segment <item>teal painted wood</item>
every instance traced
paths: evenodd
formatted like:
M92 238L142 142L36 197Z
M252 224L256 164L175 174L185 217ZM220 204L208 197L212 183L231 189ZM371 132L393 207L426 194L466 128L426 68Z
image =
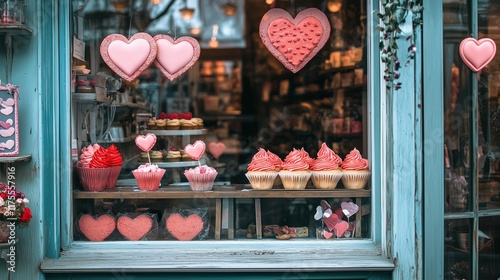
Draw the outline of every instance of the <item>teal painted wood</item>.
M417 244L417 222L419 222L421 213L415 211L421 207L417 206L421 201L414 199L419 196L417 192L417 167L420 163L415 149L417 145L415 127L419 113L417 110L415 76L416 69L415 62L411 61L408 66L403 66L400 70L400 80L403 87L399 90L382 90L382 94L386 94L387 100L388 130L386 147L387 151L387 183L388 195L391 200L388 209L389 223L390 227L388 231L390 242L391 255L396 265L393 275L393 279L420 279L418 261L421 252ZM398 41L398 55L402 65L405 61L411 42L407 41L406 37L412 34L403 34ZM410 14L400 28L404 30L412 30L412 22Z
M71 204L71 188L66 186L71 186L72 179L71 175L72 171L71 153L70 112L71 105L70 90L70 72L71 74L70 57L71 50L70 43L70 2L65 0L59 0L58 8L59 18L59 24L58 28L62 38L68 38L59 41L59 49L61 53L66 55L59 56L59 86L58 90L60 98L58 114L60 122L60 138L59 143L61 144L60 155L60 180L61 192L60 203L61 207L60 211L61 217L61 248L67 249L72 241Z
M44 189L43 196L43 206L45 225L44 237L46 249L46 257L55 258L59 256L60 240L60 206L59 208L61 183L58 179L60 175L61 166L59 149L60 145L59 141L60 125L57 108L59 108L59 88L58 61L60 54L58 47L53 47L59 45L59 39L64 39L59 37L58 23L58 1L53 0L49 1L39 1L39 24L38 22L40 66L41 104L44 109L41 113L41 121L43 128L41 136L42 140L42 146L41 150L42 154L41 175Z
M426 51L422 61L423 65L423 178L424 203L423 214L424 230L423 234L424 270L423 279L443 279L444 255L444 193L443 189L444 179L444 168L443 107L443 58L442 54L443 44L442 1L424 1L423 25L422 34L422 48Z
M64 280L69 279L76 280L83 279L106 280L110 279L131 280L161 280L166 279L173 280L177 279L181 280L197 280L201 279L208 280L212 279L229 280L229 279L250 280L258 279L261 280L278 280L299 279L322 280L328 280L341 279L345 280L352 279L360 280L361 279L376 280L391 279L391 273L383 272L354 272L332 273L302 273L299 271L292 271L285 273L247 273L243 274L239 273L157 273L146 274L142 273L125 273L118 271L113 273L99 274L51 274L46 276L46 280Z

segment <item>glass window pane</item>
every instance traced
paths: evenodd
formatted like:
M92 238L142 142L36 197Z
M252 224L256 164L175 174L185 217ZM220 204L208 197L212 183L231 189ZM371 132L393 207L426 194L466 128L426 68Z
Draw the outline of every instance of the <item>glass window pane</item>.
M500 263L500 245L498 241L500 237L500 217L496 216L497 217L484 217L479 220L478 245L479 253L479 265L478 269L479 273L479 279L500 279L500 268L498 264Z
M462 219L464 220L445 220L445 256L444 265L445 279L453 280L460 279L471 279L472 268L471 265L471 244L472 239L471 220Z

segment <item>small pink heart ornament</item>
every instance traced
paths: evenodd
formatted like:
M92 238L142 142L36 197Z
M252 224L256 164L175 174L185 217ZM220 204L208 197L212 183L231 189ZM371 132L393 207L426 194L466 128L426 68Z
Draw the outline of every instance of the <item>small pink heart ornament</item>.
M339 222L339 219L337 215L335 214L333 214L328 217L329 218L325 217L323 218L323 222L324 222L328 229L328 230L332 231Z
M149 133L145 135L139 135L136 137L135 142L138 147L145 152L149 152L153 147L155 144L157 139L155 134Z
M334 234L328 231L324 230L323 231L322 233L323 235L326 239L330 239L333 235Z
M157 54L157 46L154 39L149 34L140 32L135 34L129 39L120 34L110 34L101 42L100 51L102 57L105 63L117 74L124 79L130 82L137 78L138 76L154 62Z
M484 38L477 40L474 38L466 38L460 43L459 50L460 55L465 65L467 65L472 71L477 72L484 68L494 57L496 53L496 44L492 39L488 38Z
M194 144L189 144L185 146L184 150L186 154L192 158L192 159L199 160L204 153L206 148L204 141L198 140L193 143Z
M349 224L345 221L341 221L335 225L335 233L338 238L342 237L349 227Z
M217 159L223 154L226 148L225 144L222 142L210 142L208 145L208 151Z
M342 211L346 217L350 218L353 215L358 212L359 208L356 204L352 202L347 202L345 201L341 203L341 205Z
M282 9L273 8L262 17L259 28L259 34L264 44L267 48L286 68L295 73L304 67L322 48L328 40L331 28L329 21L325 14L321 10L314 8L309 8L299 12L294 19L288 12Z
M194 38L187 36L180 37L175 40L169 36L160 34L154 37L158 50L156 58L154 62L156 67L161 71L163 75L171 81L177 78L191 68L199 59L201 49L198 41Z

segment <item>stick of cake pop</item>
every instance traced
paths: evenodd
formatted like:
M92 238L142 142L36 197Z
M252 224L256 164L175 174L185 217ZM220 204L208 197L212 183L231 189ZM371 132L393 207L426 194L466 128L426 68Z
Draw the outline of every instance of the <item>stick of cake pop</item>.
M145 135L137 135L136 139L135 140L136 145L142 150L148 154L149 165L150 164L151 164L150 156L149 155L149 151L153 148L155 144L157 139L155 134L149 133Z
M219 158L224 152L226 148L225 144L222 142L210 142L208 145L208 150L213 156L216 160L218 165Z
M206 146L204 142L200 140L198 140L193 143L194 144L189 144L185 146L184 150L187 155L193 159L198 161L199 166L201 166L200 159L204 153L206 148Z

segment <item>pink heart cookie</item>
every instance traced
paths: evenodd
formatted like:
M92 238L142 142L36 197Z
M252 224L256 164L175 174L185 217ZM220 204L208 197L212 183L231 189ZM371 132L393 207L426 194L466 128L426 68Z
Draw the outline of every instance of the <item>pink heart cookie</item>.
M142 150L145 152L147 152L151 150L155 144L157 139L155 134L149 133L145 135L138 135L135 140L136 145Z
M200 216L196 214L192 214L186 218L179 214L172 214L167 218L166 223L166 229L177 239L181 241L188 241L194 239L203 229L204 222Z
M488 38L484 38L477 40L474 38L466 38L460 43L459 50L460 55L463 61L472 71L477 72L484 68L494 57L496 53L496 44L492 39Z
M193 143L195 144L190 144L186 145L184 149L185 153L191 157L192 159L199 160L204 153L206 147L204 142L200 140L198 140Z
M79 218L78 223L79 228L82 233L91 241L102 241L106 239L114 231L116 226L116 222L114 218L110 215L106 214L102 215L97 218L95 218L88 214L84 214Z
M153 63L157 54L157 47L154 39L148 33L137 33L129 39L120 34L112 34L107 36L102 42L100 48L101 55L105 63L117 74L124 79L130 82L137 78L139 75Z
M309 8L299 12L295 18L292 18L290 14L282 9L275 8L268 11L263 17L260 23L259 32L261 38L264 44L273 55L287 68L294 73L298 72L302 68L318 53L328 40L331 28L328 19L324 13L315 8Z
M126 239L134 241L141 240L146 234L150 232L153 224L152 218L146 214L142 214L133 219L127 216L120 216L117 221L117 229Z
M210 142L208 145L208 151L217 159L223 154L226 148L225 144L222 142Z
M341 238L349 227L349 224L345 221L341 221L335 225L335 233L337 237Z
M333 235L333 233L325 230L324 229L322 233L323 235L326 239L330 239Z
M175 40L167 35L157 35L154 37L157 47L157 54L156 59L154 62L156 66L163 74L166 77L171 81L177 78L188 70L198 61L200 54L200 46L197 40L194 38L186 36L181 37Z
M327 227L329 231L332 231L335 227L338 224L339 220L338 216L335 214L333 214L328 217L323 217L323 221L324 223Z

